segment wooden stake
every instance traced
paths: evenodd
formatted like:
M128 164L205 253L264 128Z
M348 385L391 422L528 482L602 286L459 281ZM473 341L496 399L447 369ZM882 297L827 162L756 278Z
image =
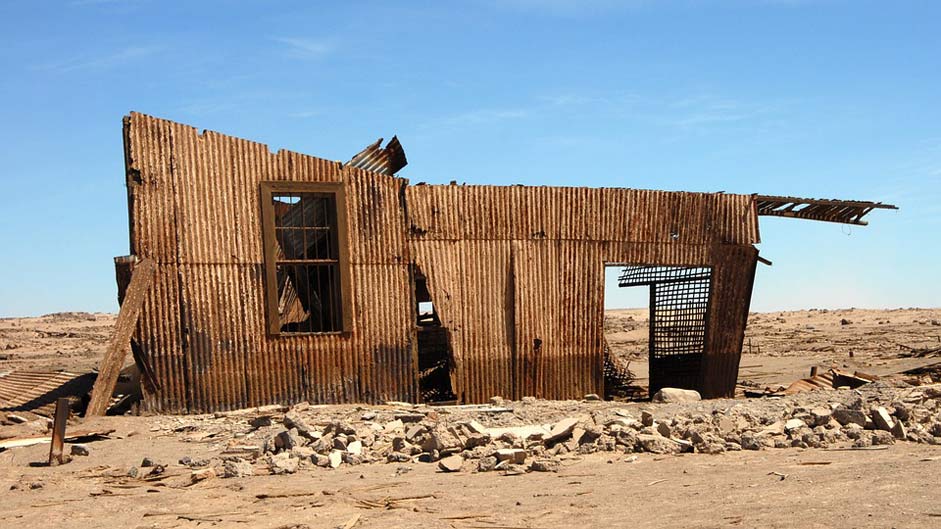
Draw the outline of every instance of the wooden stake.
M50 452L48 462L50 466L61 464L65 462L63 451L66 426L70 413L69 399L66 397L59 397L56 402Z

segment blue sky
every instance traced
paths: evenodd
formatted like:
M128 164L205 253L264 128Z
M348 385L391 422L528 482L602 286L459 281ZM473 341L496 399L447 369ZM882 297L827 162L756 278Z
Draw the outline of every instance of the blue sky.
M869 228L763 217L761 251L775 266L759 268L752 309L940 306L941 186L941 3L820 0L691 0L663 1L485 0L462 2L160 2L153 0L78 0L67 3L0 1L0 317L66 310L116 311L112 257L129 252L120 117L134 110L331 159L345 160L378 137L399 134L411 163L400 174L413 182L609 186L879 200L900 205L899 212L873 212ZM634 306L639 298L613 288L607 292L608 306Z

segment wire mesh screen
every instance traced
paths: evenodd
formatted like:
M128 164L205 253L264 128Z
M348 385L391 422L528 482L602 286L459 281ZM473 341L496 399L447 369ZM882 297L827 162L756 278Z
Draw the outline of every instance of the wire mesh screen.
M651 286L651 357L656 358L667 356L695 353L703 353L705 341L706 321L710 292L710 279L698 279L655 284Z
M652 266L642 265L632 265L624 268L618 279L619 287L625 287L658 284L677 281L708 280L711 276L711 269L707 267Z
M649 380L649 390L651 394L664 387L697 389L706 343L707 318L711 293L711 281L712 269L708 267L681 267L635 265L625 267L619 277L619 287L648 285L650 289Z

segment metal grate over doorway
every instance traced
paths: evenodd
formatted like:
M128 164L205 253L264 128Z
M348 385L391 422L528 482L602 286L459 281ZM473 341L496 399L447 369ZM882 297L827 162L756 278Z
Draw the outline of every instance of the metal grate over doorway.
M619 287L650 286L649 382L651 395L663 387L698 389L702 360L705 350L712 269L707 267L671 267L638 265L625 267L619 279Z

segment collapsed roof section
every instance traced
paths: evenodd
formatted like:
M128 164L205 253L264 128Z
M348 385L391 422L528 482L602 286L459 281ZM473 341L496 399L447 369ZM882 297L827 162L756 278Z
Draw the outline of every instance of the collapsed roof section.
M899 209L895 206L878 202L852 201L829 199L813 199L783 196L755 195L758 215L796 218L866 226L867 222L861 219L873 209Z
M395 135L383 149L380 146L384 138L380 138L357 154L347 163L347 165L365 170L390 176L393 175L408 164L402 145Z

